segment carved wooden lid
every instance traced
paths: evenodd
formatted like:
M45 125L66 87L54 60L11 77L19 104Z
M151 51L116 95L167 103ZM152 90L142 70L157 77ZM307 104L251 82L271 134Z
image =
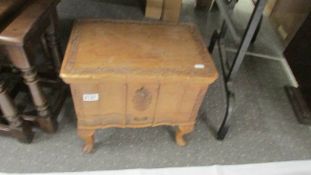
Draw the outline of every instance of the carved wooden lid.
M210 83L217 78L217 72L210 55L207 50L197 30L193 25L183 24L172 24L144 22L122 21L90 20L78 20L74 25L65 56L61 72L61 77L67 82L75 81L76 79L97 80L105 78L124 78L128 77L145 78L151 77L159 79L166 77L170 77L190 79L196 79L200 81L209 81L204 83Z

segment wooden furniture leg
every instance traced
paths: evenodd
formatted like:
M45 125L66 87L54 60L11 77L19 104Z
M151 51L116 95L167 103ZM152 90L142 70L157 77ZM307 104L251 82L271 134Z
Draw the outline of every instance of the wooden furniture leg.
M14 66L20 70L23 78L30 91L30 93L32 97L33 102L37 111L38 116L36 119L36 121L43 130L49 133L51 133L55 132L57 128L57 124L56 120L52 115L47 102L46 98L43 93L38 81L39 81L38 78L36 70L29 62L29 58L33 58L32 54L31 56L31 51L25 47L19 47L15 46L17 47L7 47L7 51L9 55L9 59L10 59Z
M193 131L194 127L194 125L180 125L182 126L178 126L178 129L176 133L176 143L180 146L185 146L187 144L184 138L184 135L189 133Z
M46 31L45 37L46 39L47 46L52 57L53 62L55 70L57 70L58 73L60 70L62 59L62 54L58 40L57 32L57 27L58 19L56 9L54 8L51 13L49 19L50 17L50 24Z
M4 86L4 82L0 81L0 108L3 114L4 118L8 121L9 125L10 126L6 127L2 125L0 133L4 133L4 134L12 136L16 138L20 141L26 143L30 143L32 140L34 135L32 131L31 126L26 123L19 115L18 117L18 112L14 104L12 99L9 96Z
M35 106L39 117L35 118L41 128L45 131L49 133L53 133L56 132L57 127L57 123L55 118L53 118L46 99L44 93L43 95L42 89L39 84L36 70L32 67L31 67L27 69L20 69L22 73L22 76L29 89Z
M23 118L26 120L32 121L39 125L44 131L51 133L56 131L57 127L56 116L66 96L62 95L63 98L54 100L49 99L50 104L54 104L51 108L48 106L47 97L43 92L42 86L51 83L59 85L60 86L56 90L48 91L57 96L56 91L63 90L64 91L57 94L65 94L65 88L64 87L60 79L56 76L57 81L49 79L51 81L42 81L40 86L37 73L35 66L38 62L35 61L34 52L35 44L39 44L43 35L46 42L47 50L51 50L49 54L55 59L53 61L55 69L54 74L59 71L61 60L61 56L56 38L56 25L57 21L56 6L59 0L33 0L19 13L20 14L6 26L0 34L0 42L1 48L3 47L8 55L8 57L14 66L19 69L25 82L29 89L36 111L26 111L28 116ZM44 70L47 67L43 67Z
M84 141L83 152L86 153L91 153L94 147L94 138L95 130L93 129L78 129L78 134L80 138Z

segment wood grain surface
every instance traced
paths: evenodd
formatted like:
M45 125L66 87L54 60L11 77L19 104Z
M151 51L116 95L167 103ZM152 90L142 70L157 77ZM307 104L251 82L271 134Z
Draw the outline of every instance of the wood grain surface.
M197 113L209 85L217 79L218 74L211 58L205 47L199 34L193 25L184 24L146 23L127 21L81 20L75 23L67 49L61 71L61 76L65 82L70 83L78 120L78 126L79 134L85 142L84 151L89 153L93 147L93 136L96 129L112 127L128 128L150 127L162 125L178 126L176 141L178 145L185 145L184 135L192 131L194 127Z

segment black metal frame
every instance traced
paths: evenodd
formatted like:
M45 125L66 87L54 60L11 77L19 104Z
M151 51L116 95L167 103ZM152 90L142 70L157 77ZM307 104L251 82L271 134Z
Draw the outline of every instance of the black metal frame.
M311 125L311 111L306 101L305 100L303 95L299 87L298 88L290 86L285 86L285 90L292 105L298 121L299 123L307 125Z
M259 26L262 20L262 15L266 1L267 0L258 0L253 11L240 43L236 54L232 64L229 63L226 56L225 45L224 39L226 35L228 28L235 42L239 42L240 38L237 31L234 26L232 21L230 17L230 13L231 13L237 0L216 0L216 2L223 17L224 17L224 21L221 27L220 31L215 31L212 36L208 50L212 53L216 44L218 45L219 52L220 56L221 69L223 74L223 78L226 100L226 110L224 118L219 129L217 133L217 140L223 140L227 133L230 126L230 122L232 115L234 107L235 96L232 88L233 86L233 81L236 76L239 69L251 42L253 41L257 34L259 29Z

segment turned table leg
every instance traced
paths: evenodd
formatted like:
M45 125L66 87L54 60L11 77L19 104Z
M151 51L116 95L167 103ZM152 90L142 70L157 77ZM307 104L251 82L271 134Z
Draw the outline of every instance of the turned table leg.
M40 128L49 133L53 133L57 130L57 126L56 117L53 117L48 105L46 98L39 84L39 81L36 70L32 64L31 64L30 60L34 57L30 48L25 47L27 46L19 47L9 47L9 46L6 48L9 55L9 59L10 59L14 66L20 70L23 78L30 91L34 105L37 111L38 117L34 120L36 120L40 127Z
M182 126L178 126L178 129L176 133L176 143L180 146L185 146L187 144L184 138L184 134L185 135L193 131L194 127L194 125L180 125Z
M42 89L39 85L37 74L37 73L34 68L31 68L27 69L21 69L22 75L24 79L25 82L29 88L35 106L39 116L36 121L39 123L40 128L41 128L47 132L52 133L56 131L57 125L56 120L52 115L50 110L46 99L42 91Z
M93 129L78 129L78 134L80 138L84 141L83 151L84 153L88 153L92 152L92 151L94 147L94 138L95 130Z
M5 119L8 121L10 130L9 128L10 135L16 138L20 141L22 142L29 143L31 142L33 138L33 134L31 126L26 124L18 115L18 112L13 102L13 101L9 96L6 90L5 89L4 84L5 83L0 81L0 108L3 114Z

